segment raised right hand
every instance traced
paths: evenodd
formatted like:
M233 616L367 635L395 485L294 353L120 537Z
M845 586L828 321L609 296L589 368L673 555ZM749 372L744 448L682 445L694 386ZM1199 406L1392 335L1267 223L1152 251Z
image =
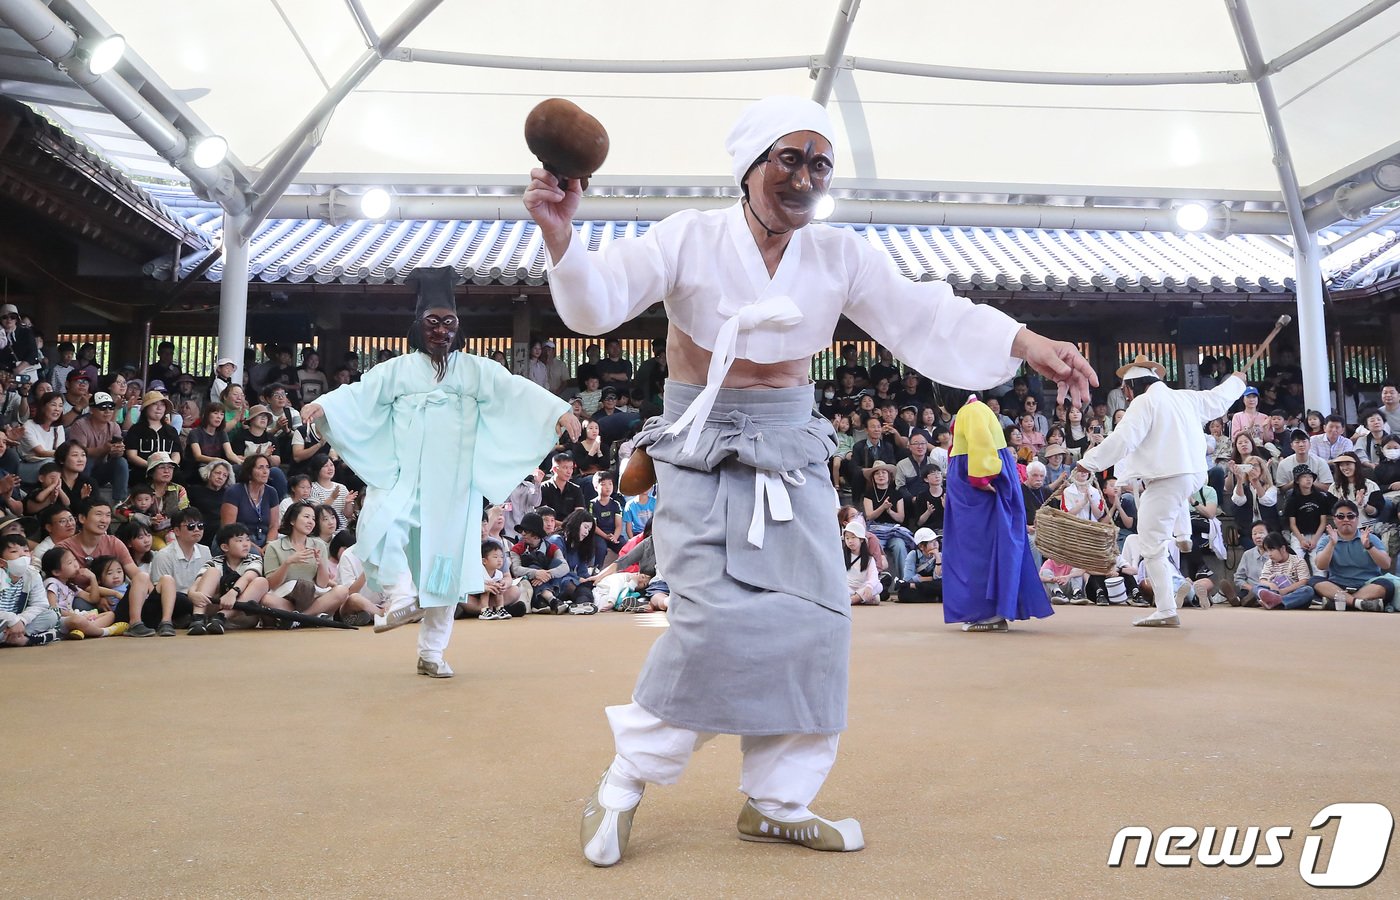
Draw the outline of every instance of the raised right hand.
M301 410L302 424L309 425L313 423L323 416L323 409L317 403L313 402L305 405Z
M531 181L523 196L524 206L540 228L556 262L567 246L572 230L572 221L576 216L582 196L581 182L577 179L570 179L568 191L560 189L558 177L542 168L531 169Z

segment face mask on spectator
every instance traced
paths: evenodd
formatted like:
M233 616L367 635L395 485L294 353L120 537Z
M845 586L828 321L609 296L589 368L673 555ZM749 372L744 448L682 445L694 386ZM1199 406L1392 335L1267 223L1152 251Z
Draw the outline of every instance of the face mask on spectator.
M823 393L824 398L829 400L835 398L835 394L834 390L826 389Z
M11 578L17 580L22 580L31 567L30 557L24 556L7 561L6 566L7 571Z
M1400 448L1384 448L1382 452L1385 458L1391 460L1400 459Z

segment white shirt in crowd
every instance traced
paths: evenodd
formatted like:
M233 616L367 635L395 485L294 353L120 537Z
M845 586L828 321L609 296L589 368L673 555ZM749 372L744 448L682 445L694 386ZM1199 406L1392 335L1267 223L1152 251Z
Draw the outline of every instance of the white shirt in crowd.
M150 575L153 582L158 582L163 575L171 575L179 592L188 592L203 569L211 559L211 553L207 547L198 543L193 546L191 555L186 557L177 540L173 541L154 554L150 567Z

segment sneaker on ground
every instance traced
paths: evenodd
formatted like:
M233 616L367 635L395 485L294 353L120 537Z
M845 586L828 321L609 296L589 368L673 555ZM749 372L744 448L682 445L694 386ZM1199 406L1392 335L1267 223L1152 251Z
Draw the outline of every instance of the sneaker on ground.
M223 618L216 616L207 622L205 626L207 635L223 635L225 632L225 624Z
M141 638L154 636L157 634L156 630L149 627L142 622L138 622L130 627L126 632L126 636Z
M176 630L172 622L168 621L162 621L157 628L157 636L176 636Z
M1382 602L1378 599L1361 599L1356 601L1357 608L1362 611L1373 612L1382 612Z
M1075 592L1070 598L1068 602L1072 605L1091 605L1093 601L1092 601L1082 592Z
M1094 599L1095 605L1102 606L1107 606L1111 604L1106 593L1102 591L1097 591Z
M1062 590L1056 589L1051 596L1051 603L1057 605L1064 605L1069 603L1069 598Z
M187 634L193 636L201 636L207 634L207 624L203 617L195 617L192 621L188 629Z
M596 605L590 602L573 604L570 608L569 613L573 615L594 615L598 610Z
M1267 609L1275 609L1280 607L1282 603L1282 596L1277 592L1272 590L1260 588L1257 592L1257 596L1262 606Z

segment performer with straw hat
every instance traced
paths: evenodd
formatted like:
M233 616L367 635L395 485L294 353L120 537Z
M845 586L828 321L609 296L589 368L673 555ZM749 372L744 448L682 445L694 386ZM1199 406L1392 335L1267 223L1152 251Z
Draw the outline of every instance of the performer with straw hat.
M1155 587L1156 611L1132 624L1147 627L1179 627L1178 598L1171 590L1170 542L1190 539L1188 497L1207 481L1203 463L1206 453L1203 423L1223 415L1245 390L1247 365L1210 391L1174 390L1161 381L1165 367L1139 354L1132 362L1116 370L1129 403L1126 414L1106 440L1086 452L1076 467L1095 473L1114 467L1119 482L1131 477L1144 484L1139 498L1137 528L1148 578Z

